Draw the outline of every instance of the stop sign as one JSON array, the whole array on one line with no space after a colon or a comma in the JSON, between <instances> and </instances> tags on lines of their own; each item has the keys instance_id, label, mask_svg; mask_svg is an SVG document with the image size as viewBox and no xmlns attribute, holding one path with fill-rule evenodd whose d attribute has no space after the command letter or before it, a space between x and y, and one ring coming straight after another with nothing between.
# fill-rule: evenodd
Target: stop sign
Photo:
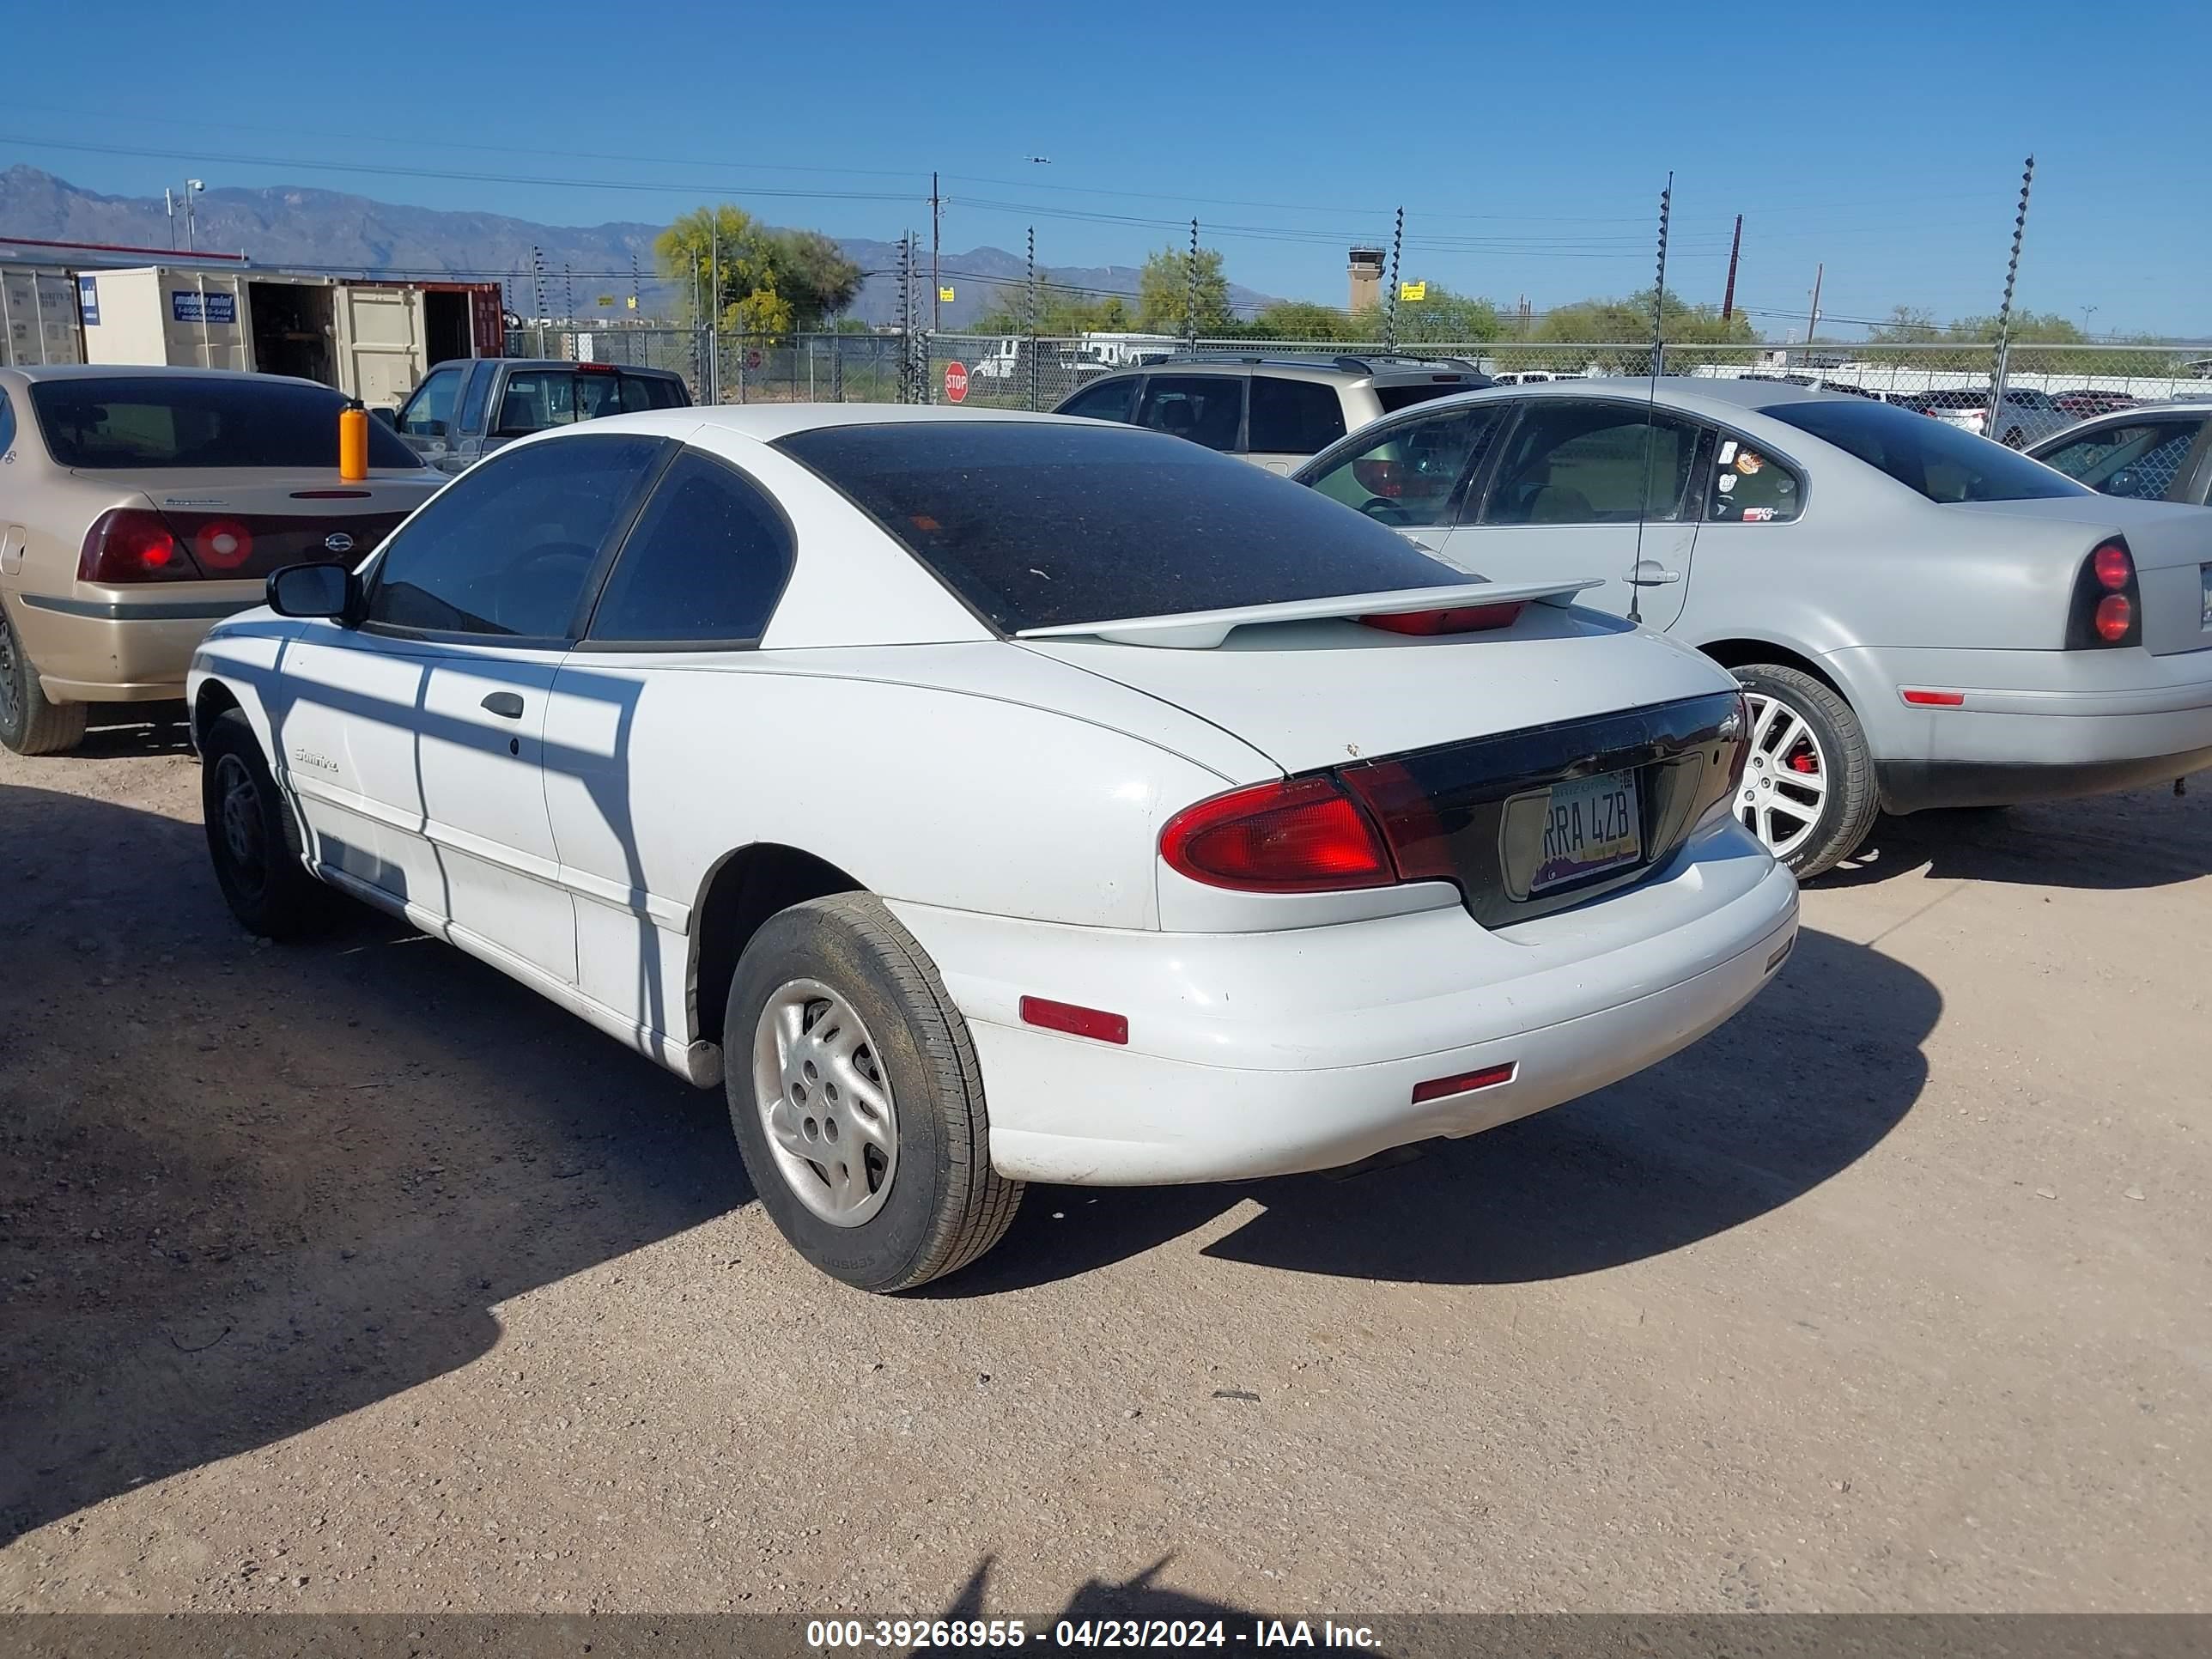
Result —
<instances>
[{"instance_id":1,"label":"stop sign","mask_svg":"<svg viewBox=\"0 0 2212 1659\"><path fill-rule=\"evenodd\" d=\"M957 404L964 401L969 387L969 371L963 364L957 361L947 362L944 374L944 386L946 398L951 403Z\"/></svg>"}]
</instances>

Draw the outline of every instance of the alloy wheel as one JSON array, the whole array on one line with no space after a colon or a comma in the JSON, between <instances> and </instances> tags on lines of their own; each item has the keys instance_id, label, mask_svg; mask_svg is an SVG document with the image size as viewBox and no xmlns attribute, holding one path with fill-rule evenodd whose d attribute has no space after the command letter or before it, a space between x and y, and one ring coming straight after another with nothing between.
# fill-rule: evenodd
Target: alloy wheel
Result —
<instances>
[{"instance_id":1,"label":"alloy wheel","mask_svg":"<svg viewBox=\"0 0 2212 1659\"><path fill-rule=\"evenodd\" d=\"M876 1216L887 1198L898 1162L898 1131L893 1097L873 1039L854 1008L835 990L812 979L788 981L766 1000L757 1024L753 1060L756 1100L770 1147L785 1182L814 1215L834 1226L858 1227Z\"/></svg>"},{"instance_id":2,"label":"alloy wheel","mask_svg":"<svg viewBox=\"0 0 2212 1659\"><path fill-rule=\"evenodd\" d=\"M1778 698L1757 691L1747 692L1751 723L1749 754L1735 804L1735 815L1778 860L1790 856L1814 835L1827 802L1831 777L1829 760L1814 730L1801 712Z\"/></svg>"},{"instance_id":3,"label":"alloy wheel","mask_svg":"<svg viewBox=\"0 0 2212 1659\"><path fill-rule=\"evenodd\" d=\"M20 715L20 696L16 682L16 654L12 630L3 621L0 621L0 725L12 726Z\"/></svg>"}]
</instances>

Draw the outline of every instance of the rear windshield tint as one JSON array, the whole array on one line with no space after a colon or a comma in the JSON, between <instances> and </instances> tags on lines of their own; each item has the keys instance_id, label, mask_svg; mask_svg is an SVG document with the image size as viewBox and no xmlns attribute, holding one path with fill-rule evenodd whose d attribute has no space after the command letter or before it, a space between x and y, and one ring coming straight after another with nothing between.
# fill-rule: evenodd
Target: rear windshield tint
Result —
<instances>
[{"instance_id":1,"label":"rear windshield tint","mask_svg":"<svg viewBox=\"0 0 2212 1659\"><path fill-rule=\"evenodd\" d=\"M31 386L31 401L52 456L62 466L87 469L169 469L258 467L308 470L335 469L338 464L338 416L347 400L335 390L277 379L122 376L117 378L40 380ZM368 423L368 461L372 467L419 470L423 463L394 433L376 421Z\"/></svg>"},{"instance_id":2,"label":"rear windshield tint","mask_svg":"<svg viewBox=\"0 0 2212 1659\"><path fill-rule=\"evenodd\" d=\"M1359 513L1253 465L1173 438L1115 425L942 422L831 427L788 435L776 446L841 489L984 617L1005 631L1432 586L1466 579Z\"/></svg>"},{"instance_id":3,"label":"rear windshield tint","mask_svg":"<svg viewBox=\"0 0 2212 1659\"><path fill-rule=\"evenodd\" d=\"M1808 399L1768 406L1760 412L1836 446L1939 504L2064 497L2090 493L2081 486L2005 447L1942 421L1895 406L1865 402Z\"/></svg>"}]
</instances>

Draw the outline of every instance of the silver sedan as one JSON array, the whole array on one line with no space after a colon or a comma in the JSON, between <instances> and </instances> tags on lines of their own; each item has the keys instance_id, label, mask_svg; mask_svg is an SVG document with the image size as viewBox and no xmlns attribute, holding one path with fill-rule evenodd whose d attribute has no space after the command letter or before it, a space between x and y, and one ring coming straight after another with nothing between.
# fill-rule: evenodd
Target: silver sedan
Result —
<instances>
[{"instance_id":1,"label":"silver sedan","mask_svg":"<svg viewBox=\"0 0 2212 1659\"><path fill-rule=\"evenodd\" d=\"M2212 514L2197 507L2100 495L1997 444L1893 406L1783 384L1682 377L1514 386L1450 398L1367 426L1312 458L1294 477L1389 525L1446 561L1504 582L1585 574L1604 579L1584 601L1698 647L1739 675L1753 701L1756 744L1735 805L1741 820L1802 877L1850 856L1879 814L2100 793L2180 777L2212 764Z\"/></svg>"}]
</instances>

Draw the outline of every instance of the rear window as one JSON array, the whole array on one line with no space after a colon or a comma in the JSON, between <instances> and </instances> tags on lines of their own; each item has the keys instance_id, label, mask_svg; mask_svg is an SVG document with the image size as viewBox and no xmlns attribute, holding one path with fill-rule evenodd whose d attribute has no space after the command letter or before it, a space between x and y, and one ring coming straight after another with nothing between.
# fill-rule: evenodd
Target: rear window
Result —
<instances>
[{"instance_id":1,"label":"rear window","mask_svg":"<svg viewBox=\"0 0 2212 1659\"><path fill-rule=\"evenodd\" d=\"M496 429L498 435L516 436L611 415L682 406L687 400L679 382L658 377L599 370L527 370L511 373L501 399Z\"/></svg>"},{"instance_id":2,"label":"rear window","mask_svg":"<svg viewBox=\"0 0 2212 1659\"><path fill-rule=\"evenodd\" d=\"M842 490L977 611L1004 631L1433 586L1466 579L1358 512L1248 464L1133 428L980 421L830 427L787 436L777 446Z\"/></svg>"},{"instance_id":3,"label":"rear window","mask_svg":"<svg viewBox=\"0 0 2212 1659\"><path fill-rule=\"evenodd\" d=\"M1384 413L1393 412L1437 398L1479 389L1481 382L1470 380L1432 381L1379 386L1372 388ZM1549 378L1543 376L1533 376L1536 379Z\"/></svg>"},{"instance_id":4,"label":"rear window","mask_svg":"<svg viewBox=\"0 0 2212 1659\"><path fill-rule=\"evenodd\" d=\"M2092 493L2039 463L1955 426L1895 406L1866 402L1807 400L1771 405L1759 412L1835 445L1933 501L1944 504L2064 497Z\"/></svg>"},{"instance_id":5,"label":"rear window","mask_svg":"<svg viewBox=\"0 0 2212 1659\"><path fill-rule=\"evenodd\" d=\"M280 380L125 376L33 381L29 396L49 450L58 465L82 469L261 467L310 470L335 469L338 464L338 416L347 400L334 390ZM374 467L418 471L423 463L391 429L373 420L368 426L368 462Z\"/></svg>"}]
</instances>

